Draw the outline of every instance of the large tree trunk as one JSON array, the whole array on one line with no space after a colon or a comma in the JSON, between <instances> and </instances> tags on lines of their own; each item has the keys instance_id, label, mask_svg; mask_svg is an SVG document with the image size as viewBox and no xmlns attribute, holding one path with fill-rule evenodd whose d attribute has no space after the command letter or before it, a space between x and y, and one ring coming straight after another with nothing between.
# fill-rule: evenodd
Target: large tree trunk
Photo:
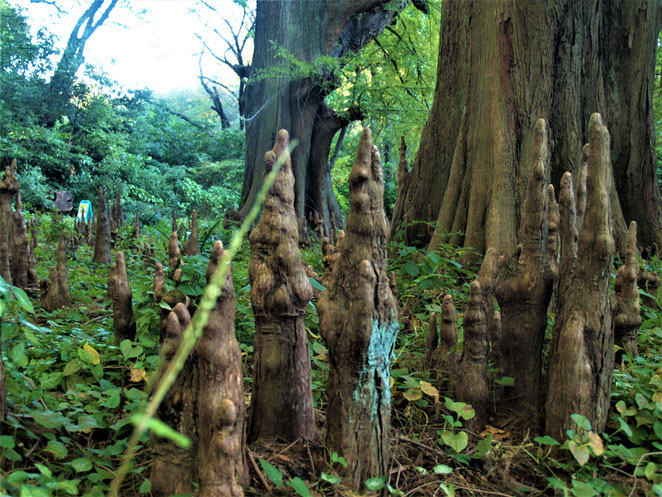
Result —
<instances>
[{"instance_id":1,"label":"large tree trunk","mask_svg":"<svg viewBox=\"0 0 662 497\"><path fill-rule=\"evenodd\" d=\"M640 228L640 238L643 246L662 243L662 230L659 217L660 197L655 178L654 139L652 127L652 94L656 39L662 23L661 2L615 0L575 2L570 0L477 2L447 1L441 25L452 29L453 36L442 35L439 66L449 74L467 75L463 87L453 90L444 81L437 85L434 109L464 102L464 114L460 125L449 111L432 114L424 132L419 155L403 191L403 211L409 221L426 220L428 205L437 205L440 190L427 191L432 182L446 184L431 245L433 249L451 232L450 242L483 251L493 245L502 253L511 250L518 241L517 232L529 171L519 164L530 164L534 123L538 117L546 117L553 134L550 140L550 166L547 176L557 186L564 171L578 175L582 145L586 140L590 113L601 112L612 135L613 175L609 173L610 217L618 250L624 249L627 236L627 221L636 220ZM444 158L436 163L426 158L431 150ZM443 130L449 141L437 142L441 132L431 133L434 129ZM449 37L457 43L450 46L445 37ZM459 17L469 23L452 22Z\"/></svg>"},{"instance_id":2,"label":"large tree trunk","mask_svg":"<svg viewBox=\"0 0 662 497\"><path fill-rule=\"evenodd\" d=\"M261 151L268 150L274 142L278 129L288 129L292 141L297 140L298 144L292 153L292 166L295 179L295 211L300 224L308 212L322 214L326 230L342 224L331 187L327 160L311 160L315 122L318 115L324 113L322 106L325 97L335 85L333 72L321 66L311 74L294 64L288 64L289 57L314 66L319 56L338 57L350 51L358 51L382 31L401 7L407 4L406 0L394 8L385 0L344 0L333 2L321 2L315 0L259 1L257 5L255 36L255 49L252 67L252 81L247 85L242 104L246 115L246 163L241 198L240 214L245 215L252 206L261 186L264 168ZM315 155L328 157L330 141L322 140L326 149L316 151Z\"/></svg>"}]
</instances>

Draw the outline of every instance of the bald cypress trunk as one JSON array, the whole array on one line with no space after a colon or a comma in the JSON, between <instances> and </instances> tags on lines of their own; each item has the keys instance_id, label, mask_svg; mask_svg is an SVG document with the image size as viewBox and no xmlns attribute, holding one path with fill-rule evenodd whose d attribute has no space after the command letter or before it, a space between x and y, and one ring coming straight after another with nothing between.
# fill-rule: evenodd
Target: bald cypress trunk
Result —
<instances>
[{"instance_id":1,"label":"bald cypress trunk","mask_svg":"<svg viewBox=\"0 0 662 497\"><path fill-rule=\"evenodd\" d=\"M404 189L402 212L409 214L408 221L426 220L426 207L440 200L436 230L430 245L434 249L451 231L450 242L483 251L492 245L504 254L516 246L532 151L534 122L543 116L554 133L550 140L550 162L545 178L557 187L566 170L578 177L582 145L588 141L588 125L590 113L601 112L611 133L613 172L607 172L610 218L617 248L624 251L629 220L637 220L641 244L645 247L662 242L662 228L659 221L660 196L655 177L654 138L652 124L652 95L657 35L662 25L662 4L658 1L634 0L521 2L513 0L494 2L448 0L444 6L442 26L449 26L455 46L442 37L439 67L466 82L460 89L452 92L447 83L437 84L434 107L462 103L464 112L460 125L450 113L433 112L424 132L419 155ZM442 181L443 195L428 192L430 182ZM443 157L435 162L425 159L429 149ZM441 127L447 133L442 145L439 141ZM459 17L469 24L451 22Z\"/></svg>"}]
</instances>

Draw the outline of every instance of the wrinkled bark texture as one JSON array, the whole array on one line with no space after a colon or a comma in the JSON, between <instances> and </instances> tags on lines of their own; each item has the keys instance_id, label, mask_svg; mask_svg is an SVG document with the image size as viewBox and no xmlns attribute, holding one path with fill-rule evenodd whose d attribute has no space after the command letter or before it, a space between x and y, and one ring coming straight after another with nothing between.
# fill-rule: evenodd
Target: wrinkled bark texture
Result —
<instances>
[{"instance_id":1,"label":"wrinkled bark texture","mask_svg":"<svg viewBox=\"0 0 662 497\"><path fill-rule=\"evenodd\" d=\"M546 122L540 118L535 127L532 166L520 230L521 244L509 255L501 257L495 293L501 309L501 362L504 374L515 379L514 393L518 401L536 406L542 393L542 350L544 335L547 324L547 312L556 275L549 263L549 255L555 260L556 254L549 254L548 238L548 211L545 172L548 159Z\"/></svg>"},{"instance_id":2,"label":"wrinkled bark texture","mask_svg":"<svg viewBox=\"0 0 662 497\"><path fill-rule=\"evenodd\" d=\"M407 2L403 1L394 6L385 0L341 0L334 2L320 2L316 0L293 0L286 2L265 1L257 3L255 31L255 47L251 74L263 76L249 82L243 96L243 104L246 114L246 162L241 197L241 215L245 216L250 209L261 186L264 168L260 151L269 149L279 128L288 128L292 139L299 142L292 154L293 173L295 178L295 217L302 223L313 213L319 213L323 218L326 233L330 233L333 226L339 227L343 224L331 186L328 161L329 149L336 125L327 120L328 113L323 100L337 83L333 74L323 71L313 75L303 75L295 66L290 66L278 52L282 51L305 63L311 63L321 56L339 57L349 52L357 52L382 31L395 15ZM313 136L315 130L325 134L327 138Z\"/></svg>"},{"instance_id":3,"label":"wrinkled bark texture","mask_svg":"<svg viewBox=\"0 0 662 497\"><path fill-rule=\"evenodd\" d=\"M132 293L129 284L124 252L120 251L116 253L115 262L111 267L107 283L108 289L108 296L111 300L113 308L113 326L116 346L126 339L134 340L136 332L136 326L135 322L132 323L133 314L132 303Z\"/></svg>"},{"instance_id":4,"label":"wrinkled bark texture","mask_svg":"<svg viewBox=\"0 0 662 497\"><path fill-rule=\"evenodd\" d=\"M662 5L659 1L592 0L577 2L572 0L529 2L510 0L498 2L451 0L444 4L438 68L445 73L437 84L432 112L422 136L419 153L401 196L404 206L396 208L396 222L427 220L427 205L438 206L437 227L431 243L433 249L451 233L450 242L482 251L491 246L507 254L517 243L533 148L533 124L542 115L555 132L550 144L551 159L545 175L555 187L566 170L576 177L580 167L580 149L587 140L587 124L591 113L600 111L612 134L613 176L605 179L610 200L610 216L618 249L624 252L628 221L637 220L641 244L646 247L661 243L660 194L656 180L656 166L652 112L652 97L657 39L662 23Z\"/></svg>"},{"instance_id":5,"label":"wrinkled bark texture","mask_svg":"<svg viewBox=\"0 0 662 497\"><path fill-rule=\"evenodd\" d=\"M68 283L68 273L66 265L67 251L67 242L66 233L62 231L58 245L57 254L56 266L51 269L49 279L47 280L42 280L41 284L42 294L41 299L43 308L49 312L62 307L71 306L70 291Z\"/></svg>"},{"instance_id":6,"label":"wrinkled bark texture","mask_svg":"<svg viewBox=\"0 0 662 497\"><path fill-rule=\"evenodd\" d=\"M454 379L459 365L459 357L455 350L458 344L457 329L457 321L456 310L451 296L447 294L442 301L442 319L440 329L440 337L437 349L435 353L434 361L436 372L436 383L440 386L443 379L451 378Z\"/></svg>"},{"instance_id":7,"label":"wrinkled bark texture","mask_svg":"<svg viewBox=\"0 0 662 497\"><path fill-rule=\"evenodd\" d=\"M398 329L397 304L389 287L387 271L387 247L388 225L383 206L383 180L380 154L373 145L371 131L366 128L361 135L355 160L349 177L350 207L344 237L334 264L328 285L318 302L320 318L320 330L328 345L330 366L328 388L327 432L326 443L329 449L343 455L348 464L346 481L356 489L363 487L366 479L388 473L390 457L390 365Z\"/></svg>"},{"instance_id":8,"label":"wrinkled bark texture","mask_svg":"<svg viewBox=\"0 0 662 497\"><path fill-rule=\"evenodd\" d=\"M98 205L96 220L96 236L93 259L93 263L104 264L111 264L110 241L110 225L108 215L106 211L106 198L105 191L99 186Z\"/></svg>"},{"instance_id":9,"label":"wrinkled bark texture","mask_svg":"<svg viewBox=\"0 0 662 497\"><path fill-rule=\"evenodd\" d=\"M458 371L454 399L471 404L475 412L475 417L467 422L467 427L475 432L481 432L487 421L487 406L489 395L487 380L487 359L488 355L487 332L487 321L484 306L483 294L478 280L474 280L471 286L468 306L464 316L464 346L462 359Z\"/></svg>"},{"instance_id":10,"label":"wrinkled bark texture","mask_svg":"<svg viewBox=\"0 0 662 497\"><path fill-rule=\"evenodd\" d=\"M249 441L278 437L288 441L303 439L311 440L315 433L313 410L311 370L306 333L303 322L305 309L312 296L312 291L299 250L298 226L294 208L294 179L287 147L289 143L287 130L280 130L273 148L264 155L265 172L269 172L279 159L283 162L274 182L266 196L260 221L250 235L251 253L249 276L251 287L251 301L256 323L254 377L248 437Z\"/></svg>"},{"instance_id":11,"label":"wrinkled bark texture","mask_svg":"<svg viewBox=\"0 0 662 497\"><path fill-rule=\"evenodd\" d=\"M564 437L567 429L576 429L570 414L577 413L587 417L596 433L602 431L606 424L614 359L614 336L609 298L609 286L614 246L609 223L609 199L606 187L610 157L609 134L599 115L595 113L591 118L589 131L588 168L585 216L581 226L577 226L575 200L571 174L567 173L562 177L559 199L561 218L560 230L562 249L559 273L560 277L557 307L549 365L549 384L546 406L545 430L548 435L560 440Z\"/></svg>"},{"instance_id":12,"label":"wrinkled bark texture","mask_svg":"<svg viewBox=\"0 0 662 497\"><path fill-rule=\"evenodd\" d=\"M12 263L12 245L11 241L12 225L12 211L11 204L13 197L19 190L19 186L17 178L15 174L16 168L16 160L13 160L10 166L5 169L5 175L0 181L0 276L9 284L13 284L11 261Z\"/></svg>"},{"instance_id":13,"label":"wrinkled bark texture","mask_svg":"<svg viewBox=\"0 0 662 497\"><path fill-rule=\"evenodd\" d=\"M191 233L189 237L183 245L181 251L181 255L188 256L200 254L199 242L198 223L197 214L196 210L193 210L191 216Z\"/></svg>"}]
</instances>

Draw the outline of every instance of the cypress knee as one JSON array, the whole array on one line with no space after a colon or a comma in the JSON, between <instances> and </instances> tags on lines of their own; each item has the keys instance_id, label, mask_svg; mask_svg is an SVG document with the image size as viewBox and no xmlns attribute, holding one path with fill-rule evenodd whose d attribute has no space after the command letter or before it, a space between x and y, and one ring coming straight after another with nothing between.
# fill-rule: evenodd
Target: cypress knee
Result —
<instances>
[{"instance_id":1,"label":"cypress knee","mask_svg":"<svg viewBox=\"0 0 662 497\"><path fill-rule=\"evenodd\" d=\"M614 291L611 296L612 302L612 311L614 326L614 335L615 343L631 356L635 358L638 354L638 331L641 324L639 293L637 283L637 275L638 265L636 256L637 246L637 224L633 220L630 224L626 248L626 255L625 264L618 269L614 284ZM620 361L621 351L617 360Z\"/></svg>"},{"instance_id":2,"label":"cypress knee","mask_svg":"<svg viewBox=\"0 0 662 497\"><path fill-rule=\"evenodd\" d=\"M195 408L197 377L192 361L188 359L158 409L157 414L158 419L170 427L189 438L191 444L187 449L168 439L162 438L152 432L150 440L154 457L150 479L152 483L152 492L155 497L169 497L173 495L189 493L193 491L193 481L197 480L197 460ZM161 350L161 365L159 380L169 365L181 341L182 334L190 322L190 315L184 304L178 303L168 315L165 337Z\"/></svg>"},{"instance_id":3,"label":"cypress knee","mask_svg":"<svg viewBox=\"0 0 662 497\"><path fill-rule=\"evenodd\" d=\"M19 190L19 186L17 178L15 174L16 166L16 160L13 160L10 166L5 169L5 175L0 181L0 275L9 284L13 284L11 264L11 251L12 211L11 204L13 197Z\"/></svg>"},{"instance_id":4,"label":"cypress knee","mask_svg":"<svg viewBox=\"0 0 662 497\"><path fill-rule=\"evenodd\" d=\"M199 242L198 225L197 213L196 210L193 210L191 216L191 234L182 247L181 254L185 256L189 256L193 255L200 254Z\"/></svg>"},{"instance_id":5,"label":"cypress knee","mask_svg":"<svg viewBox=\"0 0 662 497\"><path fill-rule=\"evenodd\" d=\"M383 183L381 159L377 148L373 146L371 130L365 128L361 136L355 160L349 177L350 207L343 241L338 243L338 253L327 286L318 303L320 318L320 331L328 343L330 369L328 382L327 447L343 456L348 463L346 470L349 484L356 489L362 488L366 479L387 474L390 460L390 367L398 329L397 304L389 287L387 271L387 247L388 225L383 206Z\"/></svg>"},{"instance_id":6,"label":"cypress knee","mask_svg":"<svg viewBox=\"0 0 662 497\"><path fill-rule=\"evenodd\" d=\"M487 405L489 394L487 382L487 356L488 352L487 339L487 321L484 309L483 293L478 279L471 284L470 297L467 309L464 315L464 347L462 359L458 370L457 381L455 388L455 399L472 405L476 416L468 422L467 426L475 432L481 432L487 421Z\"/></svg>"},{"instance_id":7,"label":"cypress knee","mask_svg":"<svg viewBox=\"0 0 662 497\"><path fill-rule=\"evenodd\" d=\"M42 306L49 312L59 308L71 305L70 292L68 281L68 273L66 265L67 245L66 233L62 231L58 245L56 266L51 269L50 275L48 281L42 281Z\"/></svg>"},{"instance_id":8,"label":"cypress knee","mask_svg":"<svg viewBox=\"0 0 662 497\"><path fill-rule=\"evenodd\" d=\"M453 349L457 348L458 343L456 314L456 310L451 296L447 293L442 302L442 318L440 330L440 340L435 355L436 382L439 387L444 378L455 378L459 364L459 358L457 354Z\"/></svg>"},{"instance_id":9,"label":"cypress knee","mask_svg":"<svg viewBox=\"0 0 662 497\"><path fill-rule=\"evenodd\" d=\"M108 287L108 295L112 302L113 310L113 325L116 345L118 345L125 339L134 340L136 332L136 324L132 322L133 315L132 304L132 293L129 285L124 253L120 251L116 253L115 263L111 267L107 283Z\"/></svg>"},{"instance_id":10,"label":"cypress knee","mask_svg":"<svg viewBox=\"0 0 662 497\"><path fill-rule=\"evenodd\" d=\"M265 154L265 174L269 172L279 158L283 157L284 162L266 196L260 221L250 235L251 255L249 274L251 286L251 301L256 321L254 377L248 439L269 438L278 437L291 442L299 438L312 439L315 433L313 409L311 371L307 339L303 321L304 310L312 297L312 291L299 250L299 236L294 204L294 179L288 150L288 132L280 129L273 149Z\"/></svg>"},{"instance_id":11,"label":"cypress knee","mask_svg":"<svg viewBox=\"0 0 662 497\"><path fill-rule=\"evenodd\" d=\"M16 193L15 211L12 214L12 231L11 235L12 243L11 251L12 261L12 277L14 285L24 289L28 289L28 272L30 248L22 209L20 189Z\"/></svg>"},{"instance_id":12,"label":"cypress knee","mask_svg":"<svg viewBox=\"0 0 662 497\"><path fill-rule=\"evenodd\" d=\"M547 194L545 186L545 164L547 160L547 132L545 120L539 119L534 130L533 165L529 180L527 194L523 205L520 232L520 246L508 257L501 257L496 288L496 296L501 308L502 341L501 349L504 374L515 379L514 392L519 401L537 406L542 392L542 350L544 334L547 324L547 310L551 297L554 277L547 260Z\"/></svg>"},{"instance_id":13,"label":"cypress knee","mask_svg":"<svg viewBox=\"0 0 662 497\"><path fill-rule=\"evenodd\" d=\"M247 474L244 457L244 431L245 409L241 352L234 331L234 322L236 302L230 271L228 273L224 287L195 350L199 379L198 402L198 416L200 484L199 497L243 497L242 487L247 483ZM223 253L222 243L218 240L214 245L207 272L208 280L216 270Z\"/></svg>"},{"instance_id":14,"label":"cypress knee","mask_svg":"<svg viewBox=\"0 0 662 497\"><path fill-rule=\"evenodd\" d=\"M98 192L98 207L96 219L96 237L94 249L93 262L101 264L111 264L110 241L110 226L107 212L106 211L106 197L105 192L100 186Z\"/></svg>"},{"instance_id":15,"label":"cypress knee","mask_svg":"<svg viewBox=\"0 0 662 497\"><path fill-rule=\"evenodd\" d=\"M560 195L562 251L560 265L560 277L556 316L549 365L549 385L546 403L546 434L561 440L568 429L577 428L569 416L575 412L588 418L595 432L602 431L606 424L614 359L614 338L609 297L609 284L614 246L609 223L609 207L604 175L610 168L609 134L598 113L590 118L586 209L581 229L577 235L577 222L571 175L567 172L562 178Z\"/></svg>"},{"instance_id":16,"label":"cypress knee","mask_svg":"<svg viewBox=\"0 0 662 497\"><path fill-rule=\"evenodd\" d=\"M437 331L436 314L431 312L429 319L428 336L427 334L426 354L424 360L424 369L430 369L434 368L434 356L438 346L439 340L438 329Z\"/></svg>"}]
</instances>

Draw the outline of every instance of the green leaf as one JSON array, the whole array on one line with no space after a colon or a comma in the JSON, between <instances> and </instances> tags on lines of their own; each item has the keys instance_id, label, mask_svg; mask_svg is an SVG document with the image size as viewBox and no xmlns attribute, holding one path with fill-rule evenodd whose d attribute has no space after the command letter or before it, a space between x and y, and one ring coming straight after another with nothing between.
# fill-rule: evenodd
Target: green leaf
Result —
<instances>
[{"instance_id":1,"label":"green leaf","mask_svg":"<svg viewBox=\"0 0 662 497\"><path fill-rule=\"evenodd\" d=\"M52 477L52 473L50 469L48 467L38 463L35 463L35 467L44 475L48 477Z\"/></svg>"},{"instance_id":2,"label":"green leaf","mask_svg":"<svg viewBox=\"0 0 662 497\"><path fill-rule=\"evenodd\" d=\"M189 438L175 430L171 427L159 420L151 417L147 422L147 428L155 433L158 437L166 438L173 441L185 449L190 446L191 442ZM132 419L135 424L140 420L140 416L133 416Z\"/></svg>"},{"instance_id":3,"label":"green leaf","mask_svg":"<svg viewBox=\"0 0 662 497\"><path fill-rule=\"evenodd\" d=\"M146 478L142 483L139 488L139 493L143 494L145 493L149 493L153 487L149 478Z\"/></svg>"},{"instance_id":4,"label":"green leaf","mask_svg":"<svg viewBox=\"0 0 662 497\"><path fill-rule=\"evenodd\" d=\"M452 448L459 453L467 447L468 441L468 436L466 432L462 431L455 433L446 430L442 432L442 439L444 443Z\"/></svg>"},{"instance_id":5,"label":"green leaf","mask_svg":"<svg viewBox=\"0 0 662 497\"><path fill-rule=\"evenodd\" d=\"M0 448L2 448L13 449L15 446L15 442L12 436L7 435L3 435L1 436L0 437Z\"/></svg>"},{"instance_id":6,"label":"green leaf","mask_svg":"<svg viewBox=\"0 0 662 497\"><path fill-rule=\"evenodd\" d=\"M73 460L69 463L71 465L75 472L86 472L92 470L92 465L91 461L89 457L83 457L81 458L77 458Z\"/></svg>"},{"instance_id":7,"label":"green leaf","mask_svg":"<svg viewBox=\"0 0 662 497\"><path fill-rule=\"evenodd\" d=\"M277 468L266 461L259 459L261 465L263 470L269 479L278 487L283 487L283 475Z\"/></svg>"},{"instance_id":8,"label":"green leaf","mask_svg":"<svg viewBox=\"0 0 662 497\"><path fill-rule=\"evenodd\" d=\"M656 465L654 462L650 462L646 465L645 469L644 474L647 479L651 481L654 481L654 479L656 471Z\"/></svg>"},{"instance_id":9,"label":"green leaf","mask_svg":"<svg viewBox=\"0 0 662 497\"><path fill-rule=\"evenodd\" d=\"M313 288L314 288L320 291L325 291L326 289L327 288L320 283L314 278L313 277L309 277L309 280Z\"/></svg>"},{"instance_id":10,"label":"green leaf","mask_svg":"<svg viewBox=\"0 0 662 497\"><path fill-rule=\"evenodd\" d=\"M331 475L324 472L322 472L320 476L320 479L334 485L338 484L342 479L342 478L336 475Z\"/></svg>"},{"instance_id":11,"label":"green leaf","mask_svg":"<svg viewBox=\"0 0 662 497\"><path fill-rule=\"evenodd\" d=\"M439 486L440 489L442 489L447 497L455 497L456 493L455 494L455 489L453 485L444 483L441 483Z\"/></svg>"},{"instance_id":12,"label":"green leaf","mask_svg":"<svg viewBox=\"0 0 662 497\"><path fill-rule=\"evenodd\" d=\"M47 373L43 375L40 379L40 383L42 388L46 390L53 389L58 386L62 378L63 373L59 372L55 372L51 373Z\"/></svg>"},{"instance_id":13,"label":"green leaf","mask_svg":"<svg viewBox=\"0 0 662 497\"><path fill-rule=\"evenodd\" d=\"M572 492L573 496L578 497L592 497L599 494L599 493L594 487L587 483L582 482L578 480L572 480L572 487L573 485Z\"/></svg>"},{"instance_id":14,"label":"green leaf","mask_svg":"<svg viewBox=\"0 0 662 497\"><path fill-rule=\"evenodd\" d=\"M39 424L49 429L57 429L61 427L64 420L61 414L50 411L41 412L37 411L33 411L31 414L34 420Z\"/></svg>"},{"instance_id":15,"label":"green leaf","mask_svg":"<svg viewBox=\"0 0 662 497\"><path fill-rule=\"evenodd\" d=\"M346 460L341 456L340 456L335 452L334 451L331 455L331 462L332 466L336 462L340 464L345 468L349 467L348 466L348 464Z\"/></svg>"},{"instance_id":16,"label":"green leaf","mask_svg":"<svg viewBox=\"0 0 662 497\"><path fill-rule=\"evenodd\" d=\"M654 433L655 433L659 440L662 440L662 423L658 420L657 422L656 420L653 426Z\"/></svg>"},{"instance_id":17,"label":"green leaf","mask_svg":"<svg viewBox=\"0 0 662 497\"><path fill-rule=\"evenodd\" d=\"M541 445L560 445L560 443L551 437L547 436L543 436L541 437L536 437L535 436L534 441Z\"/></svg>"},{"instance_id":18,"label":"green leaf","mask_svg":"<svg viewBox=\"0 0 662 497\"><path fill-rule=\"evenodd\" d=\"M568 444L568 448L574 457L581 466L583 466L589 461L590 452L588 447L577 443L575 440L571 440Z\"/></svg>"},{"instance_id":19,"label":"green leaf","mask_svg":"<svg viewBox=\"0 0 662 497\"><path fill-rule=\"evenodd\" d=\"M368 490L373 491L377 491L383 489L386 485L386 476L380 476L378 477L374 477L369 479L365 481L365 486Z\"/></svg>"},{"instance_id":20,"label":"green leaf","mask_svg":"<svg viewBox=\"0 0 662 497\"><path fill-rule=\"evenodd\" d=\"M65 376L69 376L76 373L76 372L80 371L81 367L80 361L78 359L74 359L68 363L67 364L64 369L63 374Z\"/></svg>"},{"instance_id":21,"label":"green leaf","mask_svg":"<svg viewBox=\"0 0 662 497\"><path fill-rule=\"evenodd\" d=\"M570 416L572 420L576 423L578 429L582 429L587 431L591 430L591 424L589 420L584 416L580 414L575 413Z\"/></svg>"},{"instance_id":22,"label":"green leaf","mask_svg":"<svg viewBox=\"0 0 662 497\"><path fill-rule=\"evenodd\" d=\"M70 495L78 495L78 484L80 483L80 479L76 479L72 480L65 480L57 482L56 487L61 489Z\"/></svg>"},{"instance_id":23,"label":"green leaf","mask_svg":"<svg viewBox=\"0 0 662 497\"><path fill-rule=\"evenodd\" d=\"M23 471L15 471L11 473L10 473L8 477L7 478L7 482L11 484L14 484L19 483L26 480L30 478L30 476L27 472Z\"/></svg>"},{"instance_id":24,"label":"green leaf","mask_svg":"<svg viewBox=\"0 0 662 497\"><path fill-rule=\"evenodd\" d=\"M513 377L505 376L503 376L503 377L499 379L495 379L495 383L502 386L507 387L514 387L515 385L515 381Z\"/></svg>"},{"instance_id":25,"label":"green leaf","mask_svg":"<svg viewBox=\"0 0 662 497\"><path fill-rule=\"evenodd\" d=\"M296 493L302 497L313 497L310 491L305 483L299 477L295 477L287 484L294 489Z\"/></svg>"},{"instance_id":26,"label":"green leaf","mask_svg":"<svg viewBox=\"0 0 662 497\"><path fill-rule=\"evenodd\" d=\"M29 363L29 359L25 351L25 346L23 343L19 343L12 348L10 356L12 360L16 365L17 367L22 368L26 368Z\"/></svg>"},{"instance_id":27,"label":"green leaf","mask_svg":"<svg viewBox=\"0 0 662 497\"><path fill-rule=\"evenodd\" d=\"M448 474L452 473L453 469L452 468L448 466L443 464L439 464L434 467L433 470L435 474Z\"/></svg>"},{"instance_id":28,"label":"green leaf","mask_svg":"<svg viewBox=\"0 0 662 497\"><path fill-rule=\"evenodd\" d=\"M123 355L125 360L132 358L137 357L143 352L142 346L138 345L134 346L131 340L125 339L120 344L120 349Z\"/></svg>"},{"instance_id":29,"label":"green leaf","mask_svg":"<svg viewBox=\"0 0 662 497\"><path fill-rule=\"evenodd\" d=\"M420 272L420 271L417 265L411 262L408 262L402 266L402 268L410 277L415 278Z\"/></svg>"},{"instance_id":30,"label":"green leaf","mask_svg":"<svg viewBox=\"0 0 662 497\"><path fill-rule=\"evenodd\" d=\"M97 420L93 417L89 415L83 415L78 418L78 423L68 430L71 431L84 431L99 427L98 426Z\"/></svg>"},{"instance_id":31,"label":"green leaf","mask_svg":"<svg viewBox=\"0 0 662 497\"><path fill-rule=\"evenodd\" d=\"M51 440L46 444L45 450L53 453L56 459L61 459L66 457L68 453L67 447L60 442Z\"/></svg>"},{"instance_id":32,"label":"green leaf","mask_svg":"<svg viewBox=\"0 0 662 497\"><path fill-rule=\"evenodd\" d=\"M630 438L633 434L631 427L628 424L623 418L619 417L620 418L617 418L620 424L620 426L624 433Z\"/></svg>"},{"instance_id":33,"label":"green leaf","mask_svg":"<svg viewBox=\"0 0 662 497\"><path fill-rule=\"evenodd\" d=\"M26 312L30 313L34 313L34 308L29 298L25 292L20 288L12 286L11 289L16 299L19 304Z\"/></svg>"}]
</instances>

